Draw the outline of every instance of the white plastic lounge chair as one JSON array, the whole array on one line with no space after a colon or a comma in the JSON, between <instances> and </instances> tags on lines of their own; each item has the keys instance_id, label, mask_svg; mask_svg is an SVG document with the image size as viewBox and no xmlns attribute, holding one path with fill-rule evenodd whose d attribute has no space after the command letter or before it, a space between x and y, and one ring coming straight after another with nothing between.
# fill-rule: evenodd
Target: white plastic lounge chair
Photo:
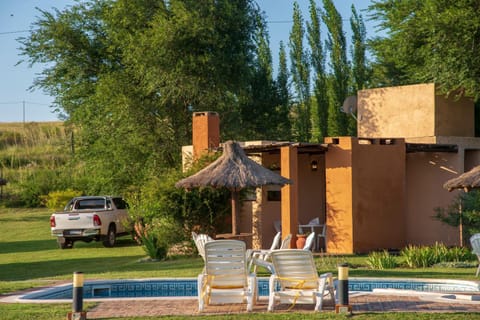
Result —
<instances>
[{"instance_id":1,"label":"white plastic lounge chair","mask_svg":"<svg viewBox=\"0 0 480 320\"><path fill-rule=\"evenodd\" d=\"M477 278L480 272L480 233L478 233L471 236L470 241L472 248L473 253L476 254L479 261L479 265L476 272L476 276Z\"/></svg>"},{"instance_id":2,"label":"white plastic lounge chair","mask_svg":"<svg viewBox=\"0 0 480 320\"><path fill-rule=\"evenodd\" d=\"M289 234L282 240L280 247L280 249L289 249L290 247L291 240L292 236L293 235Z\"/></svg>"},{"instance_id":3,"label":"white plastic lounge chair","mask_svg":"<svg viewBox=\"0 0 480 320\"><path fill-rule=\"evenodd\" d=\"M247 311L252 311L256 290L256 278L254 274L249 275L247 268L247 260L246 247L244 241L234 240L218 240L205 243L205 271L198 276L198 295L199 311L203 311L206 305L214 304L235 303L247 303Z\"/></svg>"},{"instance_id":4,"label":"white plastic lounge chair","mask_svg":"<svg viewBox=\"0 0 480 320\"><path fill-rule=\"evenodd\" d=\"M262 259L252 258L251 264L255 265L254 266L254 271L256 271L256 266L261 266L268 270L271 274L275 273L274 267L270 260L270 253L263 258L265 259ZM282 240L279 250L288 249L289 249L292 236L293 235L289 234Z\"/></svg>"},{"instance_id":5,"label":"white plastic lounge chair","mask_svg":"<svg viewBox=\"0 0 480 320\"><path fill-rule=\"evenodd\" d=\"M256 272L256 270L257 264L253 262L261 260L266 261L268 260L269 254L272 250L278 249L278 248L280 244L281 236L281 232L277 232L275 236L269 249L251 250L251 256L249 270L253 264L253 271Z\"/></svg>"},{"instance_id":6,"label":"white plastic lounge chair","mask_svg":"<svg viewBox=\"0 0 480 320\"><path fill-rule=\"evenodd\" d=\"M313 246L314 243L316 239L315 238L315 232L312 232L307 236L303 250L307 250L308 251L312 250Z\"/></svg>"},{"instance_id":7,"label":"white plastic lounge chair","mask_svg":"<svg viewBox=\"0 0 480 320\"><path fill-rule=\"evenodd\" d=\"M271 253L271 257L275 270L275 274L271 275L269 282L269 288L270 292L269 296L268 311L273 311L276 302L292 304L293 307L296 304L315 304L315 311L321 311L324 296L329 294L331 299L335 304L334 286L331 272L318 275L311 251L299 249L289 249L287 250L275 250Z\"/></svg>"},{"instance_id":8,"label":"white plastic lounge chair","mask_svg":"<svg viewBox=\"0 0 480 320\"><path fill-rule=\"evenodd\" d=\"M197 250L200 256L205 260L205 254L204 249L205 243L212 241L214 241L215 240L208 235L206 234L198 234L194 232L192 232L192 237L197 248Z\"/></svg>"}]
</instances>

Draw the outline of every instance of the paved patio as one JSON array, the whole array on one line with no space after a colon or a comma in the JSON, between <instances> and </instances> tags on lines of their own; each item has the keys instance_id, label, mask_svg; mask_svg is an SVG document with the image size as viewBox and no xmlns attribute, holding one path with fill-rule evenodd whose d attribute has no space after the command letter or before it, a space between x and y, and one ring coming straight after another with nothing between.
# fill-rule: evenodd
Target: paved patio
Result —
<instances>
[{"instance_id":1,"label":"paved patio","mask_svg":"<svg viewBox=\"0 0 480 320\"><path fill-rule=\"evenodd\" d=\"M372 312L478 312L480 316L480 301L470 302L460 302L456 301L452 302L440 302L433 299L417 296L394 295L384 294L364 294L350 297L350 305L352 306L354 314ZM109 317L146 316L159 316L172 315L189 316L198 315L196 299L189 299L175 299L137 300L110 301L100 302L97 306L88 311L88 319L99 319ZM208 306L202 314L205 315L218 315L246 313L246 306L241 304L228 304L230 305ZM298 313L311 313L313 309L313 305L296 305L290 310L291 305L278 305L274 312L279 313L293 312ZM254 312L267 312L267 300L263 298L254 308ZM323 312L334 312L334 307L331 301L325 300L324 305Z\"/></svg>"}]
</instances>

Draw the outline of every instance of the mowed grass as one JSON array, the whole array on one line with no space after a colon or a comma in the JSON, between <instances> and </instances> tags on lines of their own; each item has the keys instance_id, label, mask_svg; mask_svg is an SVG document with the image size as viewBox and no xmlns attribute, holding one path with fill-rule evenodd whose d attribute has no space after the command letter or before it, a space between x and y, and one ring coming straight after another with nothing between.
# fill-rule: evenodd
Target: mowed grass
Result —
<instances>
[{"instance_id":1,"label":"mowed grass","mask_svg":"<svg viewBox=\"0 0 480 320\"><path fill-rule=\"evenodd\" d=\"M142 248L128 237L119 238L119 245L113 248L104 248L101 243L93 242L89 243L77 242L74 249L59 250L54 238L50 236L49 220L50 212L45 209L0 209L0 294L6 294L25 289L53 284L72 280L73 272L82 271L87 279L116 279L164 277L196 277L203 267L203 261L198 256L182 256L159 262L141 262L146 256ZM329 256L315 258L320 272L330 271L336 273L336 268L339 263L347 262L351 265L350 276L377 277L441 278L475 280L475 268L443 268L409 269L401 268L379 271L371 270L365 267L366 256ZM10 304L0 303L0 319L35 319L42 320L65 319L66 313L72 309L70 304ZM355 314L354 319L414 319L418 320L429 319L480 319L480 314L414 314L400 313L384 314ZM289 319L293 318L312 319L319 317L313 314L296 314L281 315L261 314L214 316L200 316L195 318L202 319L267 319L273 317L277 319ZM324 319L340 319L345 317L339 315L322 313ZM121 318L124 319L153 319L147 317ZM175 317L167 317L161 319L180 319ZM94 304L86 304L86 308Z\"/></svg>"}]
</instances>

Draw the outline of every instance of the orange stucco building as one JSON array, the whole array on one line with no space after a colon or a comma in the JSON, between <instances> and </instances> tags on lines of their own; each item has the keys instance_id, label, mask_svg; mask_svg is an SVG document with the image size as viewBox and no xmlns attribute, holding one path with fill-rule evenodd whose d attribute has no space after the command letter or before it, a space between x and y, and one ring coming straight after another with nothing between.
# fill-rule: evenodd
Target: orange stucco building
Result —
<instances>
[{"instance_id":1,"label":"orange stucco building","mask_svg":"<svg viewBox=\"0 0 480 320\"><path fill-rule=\"evenodd\" d=\"M275 233L274 221L281 221L282 234L293 233L292 247L299 224L305 224L315 217L327 225L326 252L339 254L362 253L384 249L399 249L409 244L428 245L440 242L450 245L459 245L459 231L434 219L434 208L448 206L458 192L450 193L441 187L445 181L472 168L480 162L480 138L474 138L474 108L472 100L447 98L436 94L435 83L375 89L359 91L357 97L358 104L357 115L358 137L329 137L321 144L262 141L242 142L245 152L258 162L292 180L293 184L281 188L267 186L256 189L256 196L243 203L240 228L241 232L253 233L253 238L246 242L255 247L268 247ZM219 121L217 113L205 112L194 115L193 129L195 154L216 147L211 142L221 141L208 132L216 134ZM192 156L192 146L183 148L184 160Z\"/></svg>"}]
</instances>

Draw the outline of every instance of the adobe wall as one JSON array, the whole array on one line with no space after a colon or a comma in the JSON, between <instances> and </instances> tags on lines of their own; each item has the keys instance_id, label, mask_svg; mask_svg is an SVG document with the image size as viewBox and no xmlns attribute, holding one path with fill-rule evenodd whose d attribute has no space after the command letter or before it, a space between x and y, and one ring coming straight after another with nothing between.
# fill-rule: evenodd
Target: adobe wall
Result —
<instances>
[{"instance_id":1,"label":"adobe wall","mask_svg":"<svg viewBox=\"0 0 480 320\"><path fill-rule=\"evenodd\" d=\"M327 253L361 253L381 249L400 248L404 246L405 240L405 230L404 205L406 197L405 192L405 145L403 139L360 139L348 137L326 138L329 148L326 155L327 239Z\"/></svg>"},{"instance_id":2,"label":"adobe wall","mask_svg":"<svg viewBox=\"0 0 480 320\"><path fill-rule=\"evenodd\" d=\"M431 83L392 87L378 88L358 91L358 103L357 108L358 128L358 137L397 137L401 138L442 136L474 136L474 122L472 121L474 113L474 106L472 101L465 98L458 100L452 97L447 99L442 95L436 95L436 84Z\"/></svg>"},{"instance_id":3,"label":"adobe wall","mask_svg":"<svg viewBox=\"0 0 480 320\"><path fill-rule=\"evenodd\" d=\"M403 139L358 139L356 143L352 144L353 154L353 212L354 252L369 252L373 250L402 248L405 243L405 232L406 228L404 215L406 195L405 184L405 144Z\"/></svg>"},{"instance_id":4,"label":"adobe wall","mask_svg":"<svg viewBox=\"0 0 480 320\"><path fill-rule=\"evenodd\" d=\"M352 201L352 138L348 137L341 137L337 138L325 138L325 142L330 145L325 157L326 202L327 238L326 251L329 253L353 253L353 224Z\"/></svg>"},{"instance_id":5,"label":"adobe wall","mask_svg":"<svg viewBox=\"0 0 480 320\"><path fill-rule=\"evenodd\" d=\"M448 180L463 172L463 161L462 150L458 153L432 153L428 152L408 153L406 162L407 198L405 211L407 227L406 240L407 244L422 245L432 245L436 242L442 242L448 246L459 245L459 235L458 228L452 227L433 218L435 214L435 209L440 207L444 208L448 207L458 192L449 192L443 188L443 184Z\"/></svg>"},{"instance_id":6,"label":"adobe wall","mask_svg":"<svg viewBox=\"0 0 480 320\"><path fill-rule=\"evenodd\" d=\"M468 98L463 98L457 99L454 97L447 98L442 95L437 95L435 98L435 129L434 136L442 136L475 137L475 121L474 123L475 115L474 104L472 100Z\"/></svg>"}]
</instances>

